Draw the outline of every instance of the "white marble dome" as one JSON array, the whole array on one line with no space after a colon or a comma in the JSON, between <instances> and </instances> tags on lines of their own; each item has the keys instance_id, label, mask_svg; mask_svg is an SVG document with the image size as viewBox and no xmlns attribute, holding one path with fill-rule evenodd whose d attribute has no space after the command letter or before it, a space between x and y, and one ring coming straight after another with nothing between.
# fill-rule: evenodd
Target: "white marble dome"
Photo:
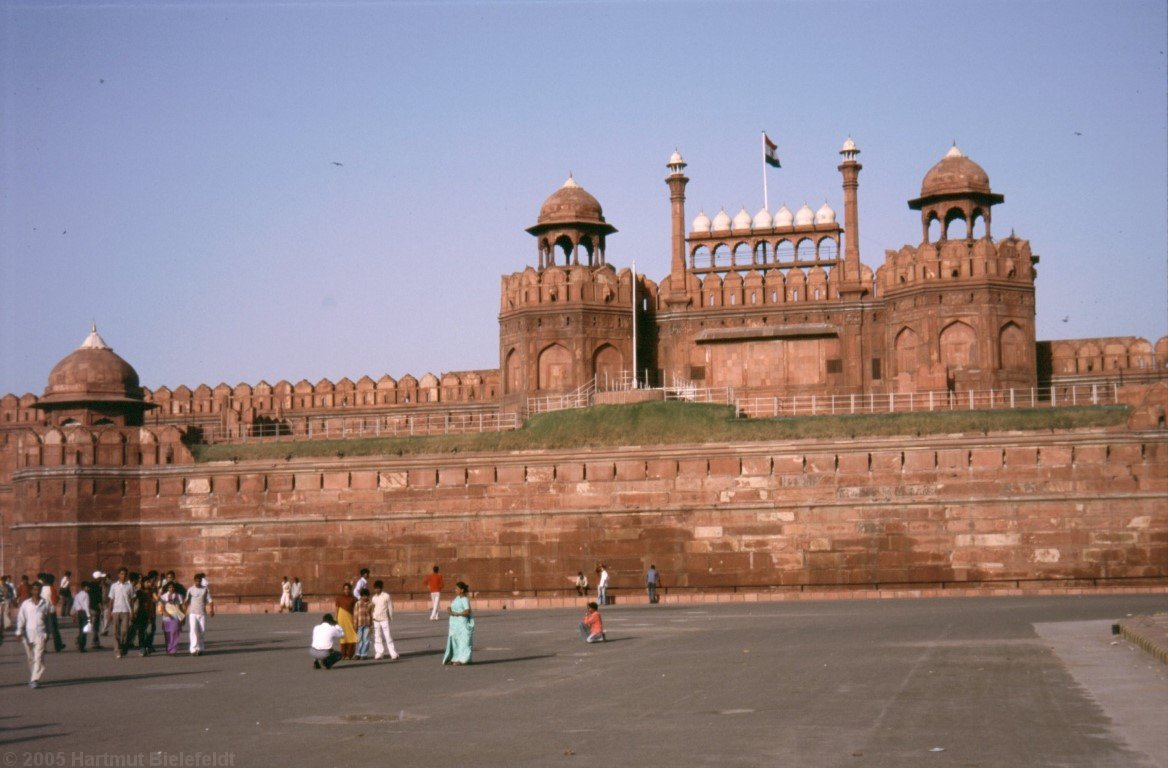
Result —
<instances>
[{"instance_id":1,"label":"white marble dome","mask_svg":"<svg viewBox=\"0 0 1168 768\"><path fill-rule=\"evenodd\" d=\"M723 208L714 218L712 224L712 231L725 231L731 229L731 218Z\"/></svg>"},{"instance_id":2,"label":"white marble dome","mask_svg":"<svg viewBox=\"0 0 1168 768\"><path fill-rule=\"evenodd\" d=\"M732 228L736 230L745 230L750 229L752 221L752 217L743 206L735 216L732 223Z\"/></svg>"},{"instance_id":3,"label":"white marble dome","mask_svg":"<svg viewBox=\"0 0 1168 768\"><path fill-rule=\"evenodd\" d=\"M701 210L693 220L691 227L691 231L695 232L708 233L711 229L711 219Z\"/></svg>"},{"instance_id":4,"label":"white marble dome","mask_svg":"<svg viewBox=\"0 0 1168 768\"><path fill-rule=\"evenodd\" d=\"M770 229L773 225L773 218L770 212L763 208L755 214L752 224L754 229Z\"/></svg>"},{"instance_id":5,"label":"white marble dome","mask_svg":"<svg viewBox=\"0 0 1168 768\"><path fill-rule=\"evenodd\" d=\"M793 223L793 214L784 203L774 216L773 225L776 227L790 227Z\"/></svg>"},{"instance_id":6,"label":"white marble dome","mask_svg":"<svg viewBox=\"0 0 1168 768\"><path fill-rule=\"evenodd\" d=\"M795 214L794 222L796 226L805 226L813 224L814 220L814 213L806 203L804 203Z\"/></svg>"},{"instance_id":7,"label":"white marble dome","mask_svg":"<svg viewBox=\"0 0 1168 768\"><path fill-rule=\"evenodd\" d=\"M814 220L816 224L831 224L836 222L836 213L826 202L816 211Z\"/></svg>"}]
</instances>

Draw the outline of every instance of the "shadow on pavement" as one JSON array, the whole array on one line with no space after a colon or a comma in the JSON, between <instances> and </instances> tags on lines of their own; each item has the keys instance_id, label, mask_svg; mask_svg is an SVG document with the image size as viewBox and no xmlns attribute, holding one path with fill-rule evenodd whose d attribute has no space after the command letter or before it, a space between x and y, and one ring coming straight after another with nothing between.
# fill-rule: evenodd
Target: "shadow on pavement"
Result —
<instances>
[{"instance_id":1,"label":"shadow on pavement","mask_svg":"<svg viewBox=\"0 0 1168 768\"><path fill-rule=\"evenodd\" d=\"M549 654L544 654L516 657L486 660L487 661L478 661L474 660L468 665L473 667L489 665L535 660L549 658L554 658L558 654L553 653Z\"/></svg>"},{"instance_id":2,"label":"shadow on pavement","mask_svg":"<svg viewBox=\"0 0 1168 768\"><path fill-rule=\"evenodd\" d=\"M43 733L8 739L3 737L3 732L0 730L0 746L3 746L34 741L61 736L67 736L72 733L59 732ZM28 726L31 727L47 727L60 725L56 723L39 726Z\"/></svg>"},{"instance_id":3,"label":"shadow on pavement","mask_svg":"<svg viewBox=\"0 0 1168 768\"><path fill-rule=\"evenodd\" d=\"M96 676L56 680L44 680L40 683L42 688L51 688L134 680L145 680L176 676L203 675L220 671L221 670L199 670L197 671L175 672L168 672L149 674L136 674ZM28 683L17 683L1 686L0 688L10 688L27 687Z\"/></svg>"}]
</instances>

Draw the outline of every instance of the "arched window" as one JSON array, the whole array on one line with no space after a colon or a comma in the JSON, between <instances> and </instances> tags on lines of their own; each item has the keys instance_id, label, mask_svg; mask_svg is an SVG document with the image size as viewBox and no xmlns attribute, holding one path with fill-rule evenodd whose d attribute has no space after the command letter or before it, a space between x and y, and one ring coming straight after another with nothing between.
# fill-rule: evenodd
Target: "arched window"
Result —
<instances>
[{"instance_id":1,"label":"arched window","mask_svg":"<svg viewBox=\"0 0 1168 768\"><path fill-rule=\"evenodd\" d=\"M910 328L906 327L899 332L895 341L895 356L897 373L912 373L918 368L918 356L919 336Z\"/></svg>"},{"instance_id":2,"label":"arched window","mask_svg":"<svg viewBox=\"0 0 1168 768\"><path fill-rule=\"evenodd\" d=\"M824 238L819 241L818 246L818 258L821 260L836 260L838 256L838 246L834 238Z\"/></svg>"},{"instance_id":3,"label":"arched window","mask_svg":"<svg viewBox=\"0 0 1168 768\"><path fill-rule=\"evenodd\" d=\"M815 247L810 238L804 238L797 243L796 250L796 258L800 261L814 261L815 257Z\"/></svg>"},{"instance_id":4,"label":"arched window","mask_svg":"<svg viewBox=\"0 0 1168 768\"><path fill-rule=\"evenodd\" d=\"M1026 370L1029 365L1029 357L1027 353L1027 347L1033 347L1033 341L1028 346L1025 334L1017 324L1011 322L1006 324L1002 329L999 336L1000 368L1008 370Z\"/></svg>"},{"instance_id":5,"label":"arched window","mask_svg":"<svg viewBox=\"0 0 1168 768\"><path fill-rule=\"evenodd\" d=\"M949 369L977 368L978 363L976 341L976 334L972 327L962 322L954 322L943 330L940 336L940 343L941 363Z\"/></svg>"},{"instance_id":6,"label":"arched window","mask_svg":"<svg viewBox=\"0 0 1168 768\"><path fill-rule=\"evenodd\" d=\"M788 240L782 240L777 245L775 251L775 260L779 262L790 262L794 260L795 256L795 248L792 242Z\"/></svg>"}]
</instances>

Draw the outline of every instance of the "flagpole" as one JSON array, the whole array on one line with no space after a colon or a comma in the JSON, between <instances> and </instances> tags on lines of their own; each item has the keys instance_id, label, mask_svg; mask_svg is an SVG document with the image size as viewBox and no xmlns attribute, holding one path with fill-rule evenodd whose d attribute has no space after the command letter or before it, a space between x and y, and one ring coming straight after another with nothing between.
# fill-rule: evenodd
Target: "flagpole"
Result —
<instances>
[{"instance_id":1,"label":"flagpole","mask_svg":"<svg viewBox=\"0 0 1168 768\"><path fill-rule=\"evenodd\" d=\"M764 194L764 209L769 210L769 202L766 171L766 135L764 130L761 135L763 152L762 153L762 171Z\"/></svg>"},{"instance_id":2,"label":"flagpole","mask_svg":"<svg viewBox=\"0 0 1168 768\"><path fill-rule=\"evenodd\" d=\"M636 272L635 259L632 262L632 282L631 286L632 302L632 388L637 389L637 303L636 280Z\"/></svg>"}]
</instances>

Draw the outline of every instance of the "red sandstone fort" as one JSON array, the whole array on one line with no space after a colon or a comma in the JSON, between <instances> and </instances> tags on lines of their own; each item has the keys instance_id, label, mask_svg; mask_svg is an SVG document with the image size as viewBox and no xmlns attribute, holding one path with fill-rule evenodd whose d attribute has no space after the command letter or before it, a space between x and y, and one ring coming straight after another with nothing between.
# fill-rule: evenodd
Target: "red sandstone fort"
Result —
<instances>
[{"instance_id":1,"label":"red sandstone fort","mask_svg":"<svg viewBox=\"0 0 1168 768\"><path fill-rule=\"evenodd\" d=\"M94 331L50 372L44 394L0 397L0 571L13 574L132 566L208 572L222 595L269 595L282 574L299 574L311 591L331 592L360 566L369 566L394 586L413 591L435 561L486 593L523 594L566 587L565 577L603 561L634 590L651 560L675 589L764 589L845 585L1163 583L1168 579L1168 337L1035 340L1035 255L1026 239L992 237L992 207L1004 201L980 166L953 147L926 175L909 208L920 213L921 243L887 251L874 272L859 255L858 149L850 138L840 150L844 221L828 206L696 215L686 230L686 163L676 151L667 165L672 234L671 269L659 282L608 263L607 239L616 232L597 200L571 178L545 201L533 226L535 264L501 278L498 369L412 376L144 389L135 371ZM424 456L195 462L188 443L413 434L516 427L527 414L554 408L670 396L733 402L744 417L934 409L1126 404L1131 412L1124 428L943 436Z\"/></svg>"}]
</instances>

